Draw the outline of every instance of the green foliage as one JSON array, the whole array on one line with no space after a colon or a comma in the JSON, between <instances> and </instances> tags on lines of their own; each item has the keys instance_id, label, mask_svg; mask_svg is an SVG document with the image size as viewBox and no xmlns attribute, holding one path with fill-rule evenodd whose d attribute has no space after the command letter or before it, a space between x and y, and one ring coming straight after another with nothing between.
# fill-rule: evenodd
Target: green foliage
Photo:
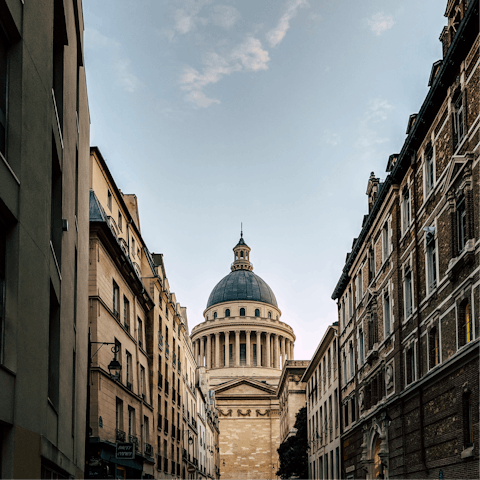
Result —
<instances>
[{"instance_id":1,"label":"green foliage","mask_svg":"<svg viewBox=\"0 0 480 480\"><path fill-rule=\"evenodd\" d=\"M290 437L284 442L280 446L277 451L279 455L280 467L276 475L283 479L292 478L308 479L308 459L307 448L308 444L307 433L307 409L304 407L297 412L294 428L298 430L295 435Z\"/></svg>"}]
</instances>

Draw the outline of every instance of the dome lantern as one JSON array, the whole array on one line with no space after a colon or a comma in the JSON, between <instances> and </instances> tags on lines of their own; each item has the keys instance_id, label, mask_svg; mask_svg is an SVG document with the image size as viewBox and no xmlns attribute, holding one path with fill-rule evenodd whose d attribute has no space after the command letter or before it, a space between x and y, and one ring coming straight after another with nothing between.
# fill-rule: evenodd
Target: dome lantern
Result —
<instances>
[{"instance_id":1,"label":"dome lantern","mask_svg":"<svg viewBox=\"0 0 480 480\"><path fill-rule=\"evenodd\" d=\"M254 266L250 263L249 258L250 252L251 250L245 242L243 238L243 231L241 231L241 237L237 245L233 248L234 254L234 261L231 266L232 272L238 270L245 270L252 271Z\"/></svg>"}]
</instances>

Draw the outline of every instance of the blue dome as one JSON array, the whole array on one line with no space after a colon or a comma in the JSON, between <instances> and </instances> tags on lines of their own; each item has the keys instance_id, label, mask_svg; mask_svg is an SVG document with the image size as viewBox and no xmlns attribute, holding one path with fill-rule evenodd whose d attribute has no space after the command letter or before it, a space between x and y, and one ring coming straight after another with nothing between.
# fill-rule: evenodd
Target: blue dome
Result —
<instances>
[{"instance_id":1,"label":"blue dome","mask_svg":"<svg viewBox=\"0 0 480 480\"><path fill-rule=\"evenodd\" d=\"M239 301L244 300L261 302L278 307L275 296L271 289L263 279L248 270L237 270L232 272L221 280L212 291L207 302L207 308L219 303L231 301Z\"/></svg>"}]
</instances>

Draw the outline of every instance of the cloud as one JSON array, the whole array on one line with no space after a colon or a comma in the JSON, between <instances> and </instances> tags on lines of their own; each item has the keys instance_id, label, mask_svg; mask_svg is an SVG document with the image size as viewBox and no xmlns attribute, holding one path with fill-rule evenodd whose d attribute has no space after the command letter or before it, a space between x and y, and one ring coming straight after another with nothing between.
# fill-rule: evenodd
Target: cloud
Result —
<instances>
[{"instance_id":1,"label":"cloud","mask_svg":"<svg viewBox=\"0 0 480 480\"><path fill-rule=\"evenodd\" d=\"M186 34L193 30L197 23L204 25L209 21L205 18L199 16L201 9L207 4L211 3L211 0L186 0L181 8L177 8L174 13L174 18L175 24L174 29L181 34Z\"/></svg>"},{"instance_id":2,"label":"cloud","mask_svg":"<svg viewBox=\"0 0 480 480\"><path fill-rule=\"evenodd\" d=\"M85 42L86 48L97 49L110 49L112 52L112 58L113 70L115 74L116 83L121 87L124 92L129 93L133 93L144 85L141 81L133 72L130 59L122 56L121 44L115 40L107 37L96 30L92 28L85 28Z\"/></svg>"},{"instance_id":3,"label":"cloud","mask_svg":"<svg viewBox=\"0 0 480 480\"><path fill-rule=\"evenodd\" d=\"M324 130L323 135L322 137L324 142L328 144L328 145L335 146L339 144L341 139L340 135L328 129Z\"/></svg>"},{"instance_id":4,"label":"cloud","mask_svg":"<svg viewBox=\"0 0 480 480\"><path fill-rule=\"evenodd\" d=\"M224 76L229 75L235 72L247 71L254 72L268 69L269 56L268 51L264 50L260 41L252 36L247 36L243 42L235 47L229 54L223 56L213 52L208 53L204 58L204 66L201 72L191 67L185 67L180 78L180 84L182 89L188 92L187 99L194 102L201 107L207 107L214 103L220 103L219 100L209 98L203 91L204 88L221 80Z\"/></svg>"},{"instance_id":5,"label":"cloud","mask_svg":"<svg viewBox=\"0 0 480 480\"><path fill-rule=\"evenodd\" d=\"M299 8L307 6L308 4L307 0L289 0L286 4L285 12L280 19L276 27L270 30L266 35L268 42L271 47L275 47L282 41L290 27L290 22L296 15Z\"/></svg>"},{"instance_id":6,"label":"cloud","mask_svg":"<svg viewBox=\"0 0 480 480\"><path fill-rule=\"evenodd\" d=\"M395 22L392 15L386 15L380 12L372 16L372 18L367 20L367 22L370 28L377 36L388 30L394 26Z\"/></svg>"},{"instance_id":7,"label":"cloud","mask_svg":"<svg viewBox=\"0 0 480 480\"><path fill-rule=\"evenodd\" d=\"M222 5L216 5L213 9L214 12L212 16L213 22L216 25L226 29L231 28L236 22L239 19L240 15L237 9L232 6Z\"/></svg>"}]
</instances>

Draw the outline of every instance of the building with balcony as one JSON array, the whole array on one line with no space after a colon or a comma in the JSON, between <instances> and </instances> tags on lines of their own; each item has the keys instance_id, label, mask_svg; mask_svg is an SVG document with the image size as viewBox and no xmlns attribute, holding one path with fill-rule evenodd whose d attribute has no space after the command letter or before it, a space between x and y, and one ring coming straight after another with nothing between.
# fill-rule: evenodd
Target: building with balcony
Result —
<instances>
[{"instance_id":1,"label":"building with balcony","mask_svg":"<svg viewBox=\"0 0 480 480\"><path fill-rule=\"evenodd\" d=\"M250 261L250 250L242 235L234 250L234 261L231 266L231 272L216 285L209 298L204 314L205 321L192 329L192 341L195 347L195 359L199 366L204 366L209 376L210 387L214 390L220 421L220 458L222 478L270 478L273 465L278 464L277 448L280 442L279 408L277 389L283 366L288 359L292 360L295 337L292 327L280 321L281 313L274 294L266 282L252 272L253 266Z\"/></svg>"},{"instance_id":2,"label":"building with balcony","mask_svg":"<svg viewBox=\"0 0 480 480\"><path fill-rule=\"evenodd\" d=\"M340 436L340 419L339 404L340 394L338 368L338 323L336 322L328 327L304 373L302 380L306 385L307 393L307 402L308 455L309 479L341 479Z\"/></svg>"},{"instance_id":3,"label":"building with balcony","mask_svg":"<svg viewBox=\"0 0 480 480\"><path fill-rule=\"evenodd\" d=\"M480 238L479 205L479 64L478 1L448 0L445 15L449 22L442 32L443 58L433 64L429 82L429 91L418 113L409 117L406 139L399 154L391 155L387 163L387 177L383 182L372 173L367 185L368 207L359 236L355 240L332 296L338 303L342 441L343 478L477 478L479 474L478 402L480 270L479 253Z\"/></svg>"},{"instance_id":4,"label":"building with balcony","mask_svg":"<svg viewBox=\"0 0 480 480\"><path fill-rule=\"evenodd\" d=\"M80 0L33 2L0 0L0 474L0 478L83 478L85 465L84 457L87 372L87 339L89 115L84 65L82 4Z\"/></svg>"}]
</instances>

